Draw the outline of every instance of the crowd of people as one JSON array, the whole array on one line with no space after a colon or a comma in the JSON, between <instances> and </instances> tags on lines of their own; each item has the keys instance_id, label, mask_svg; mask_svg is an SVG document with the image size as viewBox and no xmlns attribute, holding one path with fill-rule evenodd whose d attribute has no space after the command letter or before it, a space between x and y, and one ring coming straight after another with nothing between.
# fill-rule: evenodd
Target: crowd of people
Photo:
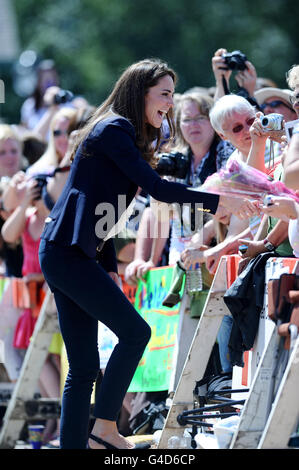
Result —
<instances>
[{"instance_id":1,"label":"crowd of people","mask_svg":"<svg viewBox=\"0 0 299 470\"><path fill-rule=\"evenodd\" d=\"M287 187L299 192L299 65L294 65L286 73L286 88L281 89L271 80L258 77L254 66L248 59L235 75L238 91L234 93L229 92L232 71L223 57L228 52L222 48L216 51L211 63L216 87L208 88L196 86L180 94L172 91L165 79L169 104L161 104L160 121L153 127L160 127L161 135L156 134L155 170L163 180L184 185L195 190L200 188L209 176L225 168L232 159L242 162L264 173L272 180L284 182ZM44 292L48 285L39 259L40 239L46 225L48 229L55 218L48 220L56 203L71 180L70 173L75 161L74 148L78 148L78 135L90 123L95 123L96 108L82 97L77 97L60 88L58 75L53 61L44 61L39 64L36 91L24 103L20 112L20 122L14 125L0 122L0 222L1 226L0 247L1 275L10 278L22 278L25 284L35 283L39 292ZM242 213L227 203L219 204L217 211L206 211L198 223L193 206L183 207L183 194L178 199L179 204L162 190L153 189L144 176L144 186L139 185L125 229L114 236L118 272L124 284L135 286L151 267L175 265L174 276L180 276L189 270L201 268L204 278L204 286L209 289L222 255L239 254L242 258L238 272L245 270L253 259L264 253L285 257L299 257L299 204L293 199L286 197L272 197L271 205L248 206ZM60 356L63 343L62 336L57 334L53 338L39 381L41 396L55 398L60 396ZM12 347L20 351L20 365L28 347L37 318L35 310L28 308L22 311L15 327ZM230 372L235 363L230 355L229 342L233 324L233 316L225 316L217 336L222 371ZM47 422L43 441L59 447L59 422ZM282 130L267 130L261 124L261 118L272 113L282 114ZM128 395L123 400L122 415L128 417L122 428L127 428L138 394ZM68 209L79 213L84 210L81 201L73 199ZM108 250L102 256L109 272L114 270L107 257ZM285 124L297 120L291 128L291 135L286 135ZM108 446L106 440L94 437L94 441L101 446ZM170 119L166 119L170 108L174 116L174 130ZM64 300L58 296L56 285L50 286L56 294L56 302ZM242 254L239 250L241 243L248 247ZM147 338L147 332L140 324L140 332ZM138 223L132 214L132 210L139 213ZM169 302L177 303L179 299L170 296ZM16 382L17 376L11 372L11 380ZM90 152L95 151L90 138ZM67 411L62 418L67 422ZM116 152L113 142L111 153ZM119 439L115 444L124 445ZM146 143L142 144L146 155ZM144 397L144 403L148 403L148 397Z\"/></svg>"},{"instance_id":2,"label":"crowd of people","mask_svg":"<svg viewBox=\"0 0 299 470\"><path fill-rule=\"evenodd\" d=\"M223 70L225 49L218 49L212 59L212 66L215 78L214 100L210 98L210 88L204 93L202 88L197 92L193 88L175 99L177 139L171 150L174 154L179 151L184 153L190 165L186 176L193 187L199 187L208 176L226 165L228 160L233 158L244 162L268 175L275 180L285 181L288 187L298 190L297 184L289 185L289 159L294 158L294 146L297 139L295 132L290 143L286 141L285 130L272 130L266 133L261 124L261 116L276 113L282 115L285 123L298 120L299 114L298 94L299 76L299 66L293 66L287 74L288 89L279 89L273 81L257 77L256 68L247 60L245 70L234 75L238 84L248 94L225 94L222 77L228 81L233 71ZM173 208L171 222L167 211L164 217L161 203L155 217L151 219L148 214L143 215L149 226L153 223L159 225L155 232L164 236L153 239L145 237L143 229L137 235L137 247L134 260L126 267L125 278L128 283L136 283L151 267L158 266L165 246L168 248L168 262L172 265L178 262L187 270L200 264L204 273L215 274L221 257L225 255L238 254L243 258L238 271L243 270L250 260L265 252L274 251L276 256L298 256L295 228L295 222L283 217L283 208L280 212L277 206L283 207L283 200L276 197L274 205L264 208L262 214L241 220L224 207L213 216L209 216L201 229L191 236L192 231L190 225L180 234L181 223ZM227 372L232 370L228 347L233 321L232 316L225 316L218 334L219 349L223 371ZM238 247L244 243L248 249L241 254ZM288 204L298 208L297 203L288 198ZM292 173L295 182L296 165L293 162ZM213 139L218 143L211 154ZM292 244L290 244L290 230L292 230ZM207 287L210 283L205 275ZM172 283L177 286L177 278Z\"/></svg>"}]
</instances>

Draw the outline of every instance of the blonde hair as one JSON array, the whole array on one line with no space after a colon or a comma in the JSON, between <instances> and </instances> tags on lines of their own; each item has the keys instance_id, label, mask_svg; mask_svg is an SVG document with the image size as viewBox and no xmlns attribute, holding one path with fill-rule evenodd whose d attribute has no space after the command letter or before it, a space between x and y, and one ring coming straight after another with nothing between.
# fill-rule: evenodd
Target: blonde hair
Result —
<instances>
[{"instance_id":1,"label":"blonde hair","mask_svg":"<svg viewBox=\"0 0 299 470\"><path fill-rule=\"evenodd\" d=\"M287 83L291 89L295 89L298 85L299 87L299 65L293 65L291 69L286 73L286 79Z\"/></svg>"},{"instance_id":2,"label":"blonde hair","mask_svg":"<svg viewBox=\"0 0 299 470\"><path fill-rule=\"evenodd\" d=\"M37 171L44 170L50 167L56 167L59 163L61 159L56 150L55 143L54 133L53 132L57 121L62 118L65 118L69 120L68 130L70 134L75 128L77 120L78 109L69 108L65 107L58 110L51 120L49 128L50 132L49 140L47 148L44 154L31 166L31 170Z\"/></svg>"},{"instance_id":3,"label":"blonde hair","mask_svg":"<svg viewBox=\"0 0 299 470\"><path fill-rule=\"evenodd\" d=\"M24 157L22 153L23 151L23 143L16 132L13 128L13 127L7 124L0 124L0 144L5 141L9 139L13 140L18 143L19 151L19 169L26 166L27 165L27 161Z\"/></svg>"},{"instance_id":4,"label":"blonde hair","mask_svg":"<svg viewBox=\"0 0 299 470\"><path fill-rule=\"evenodd\" d=\"M216 239L217 244L223 242L225 239L227 235L228 230L228 226L225 224L214 219L214 223Z\"/></svg>"},{"instance_id":5,"label":"blonde hair","mask_svg":"<svg viewBox=\"0 0 299 470\"><path fill-rule=\"evenodd\" d=\"M0 142L3 141L10 139L17 141L20 147L20 150L22 150L22 142L15 131L14 130L10 125L6 124L0 124Z\"/></svg>"}]
</instances>

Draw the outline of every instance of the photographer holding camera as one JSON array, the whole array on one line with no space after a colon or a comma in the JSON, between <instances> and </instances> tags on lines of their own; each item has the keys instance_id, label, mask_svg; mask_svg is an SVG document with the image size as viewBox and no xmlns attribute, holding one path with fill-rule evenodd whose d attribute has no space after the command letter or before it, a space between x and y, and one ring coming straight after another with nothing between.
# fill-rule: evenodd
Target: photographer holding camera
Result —
<instances>
[{"instance_id":1,"label":"photographer holding camera","mask_svg":"<svg viewBox=\"0 0 299 470\"><path fill-rule=\"evenodd\" d=\"M54 116L51 121L50 128L50 135L48 144L45 152L34 164L27 168L26 172L18 172L17 176L11 180L3 195L3 199L7 210L12 211L20 204L24 196L26 184L26 181L37 176L37 182L41 184L41 180L38 176L42 175L44 179L53 172L56 167L58 167L64 157L68 147L69 137L70 134L74 129L76 122L77 110L70 108L61 108Z\"/></svg>"},{"instance_id":2,"label":"photographer holding camera","mask_svg":"<svg viewBox=\"0 0 299 470\"><path fill-rule=\"evenodd\" d=\"M212 67L216 82L216 89L214 99L215 101L224 95L230 93L229 88L229 82L233 71L237 71L235 78L238 85L238 94L248 99L254 106L256 103L253 97L256 86L257 76L255 67L241 51L234 51L229 54L225 48L219 48L215 53L212 59Z\"/></svg>"},{"instance_id":3,"label":"photographer holding camera","mask_svg":"<svg viewBox=\"0 0 299 470\"><path fill-rule=\"evenodd\" d=\"M40 120L48 110L49 103L45 103L44 97L48 89L51 88L59 90L59 79L54 61L46 58L39 63L36 69L36 85L31 96L26 99L22 105L20 113L21 115L20 124L30 130L34 130Z\"/></svg>"},{"instance_id":4,"label":"photographer holding camera","mask_svg":"<svg viewBox=\"0 0 299 470\"><path fill-rule=\"evenodd\" d=\"M21 108L21 115L20 124L27 129L31 130L46 142L50 136L48 134L50 122L56 113L62 106L67 105L75 98L72 92L60 88L58 74L53 60L47 59L40 62L36 70L36 85L32 95L25 100Z\"/></svg>"},{"instance_id":5,"label":"photographer holding camera","mask_svg":"<svg viewBox=\"0 0 299 470\"><path fill-rule=\"evenodd\" d=\"M292 91L288 89L283 89L271 87L266 87L259 90L255 91L254 95L258 103L261 110L264 114L268 116L277 114L283 117L284 122L288 122L296 119L297 115L291 101L292 99ZM272 131L271 139L276 141L280 143L282 142L282 136L285 135L284 124L280 127Z\"/></svg>"}]
</instances>

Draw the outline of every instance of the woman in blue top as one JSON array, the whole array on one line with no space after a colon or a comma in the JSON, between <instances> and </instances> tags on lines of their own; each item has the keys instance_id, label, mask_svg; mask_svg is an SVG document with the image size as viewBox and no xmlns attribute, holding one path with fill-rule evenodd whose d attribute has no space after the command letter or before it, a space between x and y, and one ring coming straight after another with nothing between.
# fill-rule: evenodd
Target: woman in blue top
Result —
<instances>
[{"instance_id":1,"label":"woman in blue top","mask_svg":"<svg viewBox=\"0 0 299 470\"><path fill-rule=\"evenodd\" d=\"M109 448L130 449L133 445L118 433L116 421L124 397L151 334L150 328L133 307L119 288L113 237L119 227L114 225L121 222L139 186L155 198L160 201L198 204L204 210L215 213L219 204L224 205L242 218L257 212L251 202L192 191L183 185L161 179L152 168L155 149L159 144L162 122L166 117L172 134L174 129L172 118L173 97L176 75L167 65L157 60L144 60L129 67L121 76L107 100L102 104L79 134L69 176L61 195L46 221L39 252L42 270L55 298L61 330L68 355L69 370L65 385L62 402L60 442L62 448L86 448L87 440L90 448ZM94 408L95 423L88 441L88 427L92 387L99 370L99 357L97 345L97 328L99 320L116 334L119 339L107 365Z\"/></svg>"}]
</instances>

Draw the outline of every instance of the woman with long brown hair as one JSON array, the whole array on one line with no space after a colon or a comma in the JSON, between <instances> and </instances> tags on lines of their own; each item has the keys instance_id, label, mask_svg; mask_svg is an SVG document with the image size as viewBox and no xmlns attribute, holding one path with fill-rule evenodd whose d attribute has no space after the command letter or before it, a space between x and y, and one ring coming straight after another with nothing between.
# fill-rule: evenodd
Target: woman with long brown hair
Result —
<instances>
[{"instance_id":1,"label":"woman with long brown hair","mask_svg":"<svg viewBox=\"0 0 299 470\"><path fill-rule=\"evenodd\" d=\"M142 187L156 199L161 201L199 204L203 210L215 213L219 204L229 205L233 211L241 216L255 213L255 207L251 203L188 190L186 186L162 180L152 168L155 149L159 144L162 123L165 118L169 121L169 129L173 130L172 115L173 97L176 78L175 74L167 65L158 60L143 60L127 68L116 84L110 96L98 109L79 134L70 173L61 195L47 219L41 242L39 255L42 269L56 302L61 330L68 355L69 372L66 380L62 402L60 442L62 448L85 448L88 437L88 425L92 387L99 370L99 357L97 345L97 329L99 320L116 334L119 340L110 357L96 400L93 413L96 418L88 443L91 448L131 449L133 444L118 433L116 421L124 397L151 334L150 328L135 310L118 286L117 266L113 241L113 236L120 231L138 187Z\"/></svg>"}]
</instances>

